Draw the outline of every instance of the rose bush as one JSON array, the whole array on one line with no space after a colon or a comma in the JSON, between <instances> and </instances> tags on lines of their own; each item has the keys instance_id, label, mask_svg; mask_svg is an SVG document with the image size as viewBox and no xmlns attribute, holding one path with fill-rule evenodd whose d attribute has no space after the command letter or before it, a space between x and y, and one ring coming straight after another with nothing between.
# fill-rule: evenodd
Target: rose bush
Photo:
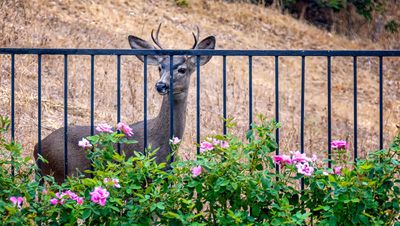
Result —
<instances>
[{"instance_id":1,"label":"rose bush","mask_svg":"<svg viewBox=\"0 0 400 226\"><path fill-rule=\"evenodd\" d=\"M135 133L127 124L119 123L115 130L108 124L101 124L96 128L99 134L83 138L79 144L92 162L92 169L68 178L63 184L58 185L51 176L40 176L39 170L30 159L22 156L21 146L14 142L9 142L3 136L7 131L10 124L6 118L0 118L0 202L1 220L4 224L27 225L41 224L46 225L96 225L101 224L112 225L314 225L399 225L400 210L399 203L400 187L399 172L400 134L397 135L388 149L373 152L365 159L359 159L356 163L350 162L347 141L332 141L332 168L328 168L325 160L296 151L281 150L284 154L276 155L277 144L274 137L275 131L280 125L274 121L267 121L265 117L259 115L259 123L252 125L252 129L246 134L246 142L232 135L214 135L207 138L199 144L200 153L193 159L177 159L167 171L165 163L157 164L155 160L156 149L149 147L146 155L136 152L130 159L115 150L118 144L128 144L137 142L129 138ZM179 147L180 138L174 137L169 141L174 154ZM14 176L9 175L13 168Z\"/></svg>"}]
</instances>

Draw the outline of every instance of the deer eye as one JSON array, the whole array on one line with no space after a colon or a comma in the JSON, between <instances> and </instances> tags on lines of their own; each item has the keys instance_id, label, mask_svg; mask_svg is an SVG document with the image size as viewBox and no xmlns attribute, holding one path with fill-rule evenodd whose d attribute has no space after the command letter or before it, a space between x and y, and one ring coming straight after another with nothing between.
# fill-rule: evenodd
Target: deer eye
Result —
<instances>
[{"instance_id":1,"label":"deer eye","mask_svg":"<svg viewBox=\"0 0 400 226\"><path fill-rule=\"evenodd\" d=\"M184 74L186 72L186 68L179 68L178 71L179 73Z\"/></svg>"}]
</instances>

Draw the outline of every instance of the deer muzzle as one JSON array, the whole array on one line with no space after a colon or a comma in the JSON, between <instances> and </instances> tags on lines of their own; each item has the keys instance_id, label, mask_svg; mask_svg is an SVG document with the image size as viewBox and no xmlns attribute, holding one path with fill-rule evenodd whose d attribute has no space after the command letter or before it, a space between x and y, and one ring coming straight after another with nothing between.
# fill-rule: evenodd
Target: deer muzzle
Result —
<instances>
[{"instance_id":1,"label":"deer muzzle","mask_svg":"<svg viewBox=\"0 0 400 226\"><path fill-rule=\"evenodd\" d=\"M162 95L163 95L167 94L169 90L169 86L165 83L160 82L156 83L156 88L158 93Z\"/></svg>"}]
</instances>

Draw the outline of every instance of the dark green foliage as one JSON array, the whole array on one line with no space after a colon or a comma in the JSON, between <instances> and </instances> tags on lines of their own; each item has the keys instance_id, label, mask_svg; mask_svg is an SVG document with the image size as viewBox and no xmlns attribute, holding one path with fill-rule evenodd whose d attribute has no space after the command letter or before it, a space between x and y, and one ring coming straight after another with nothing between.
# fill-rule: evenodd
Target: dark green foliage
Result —
<instances>
[{"instance_id":1,"label":"dark green foliage","mask_svg":"<svg viewBox=\"0 0 400 226\"><path fill-rule=\"evenodd\" d=\"M385 29L388 31L392 33L395 33L399 31L400 27L400 22L399 22L395 20L390 20L387 24L386 22Z\"/></svg>"},{"instance_id":2,"label":"dark green foliage","mask_svg":"<svg viewBox=\"0 0 400 226\"><path fill-rule=\"evenodd\" d=\"M175 0L175 2L178 6L183 7L188 7L189 5L188 1L186 0Z\"/></svg>"},{"instance_id":3,"label":"dark green foliage","mask_svg":"<svg viewBox=\"0 0 400 226\"><path fill-rule=\"evenodd\" d=\"M214 135L204 141L214 145L213 149L202 152L195 160L178 160L172 164L172 170L165 171L165 163L157 164L154 157L157 150L149 151L148 156L138 153L127 159L124 154L119 155L115 149L116 143L129 143L134 141L126 139L124 134L112 133L101 133L87 138L93 146L88 152L88 157L92 160L94 171L88 171L90 177L81 176L71 177L61 185L55 184L53 177L42 177L36 174L37 168L29 159L21 156L22 147L14 142L8 142L0 135L0 215L2 224L21 225L70 225L82 224L87 225L308 225L312 221L316 225L392 225L400 220L400 183L399 176L400 132L388 149L372 152L367 159L358 161L354 167L342 156L347 154L344 149L337 153L334 164L342 164L343 168L340 174L333 174L332 170L317 165L314 159L312 164L315 170L311 176L305 176L298 172L294 164L282 165L278 174L273 158L277 144L274 137L275 131L280 125L274 121L267 121L265 117L260 115L257 121L247 133L247 141L243 141L232 135ZM85 200L82 205L65 197L62 204L51 205L50 200L56 197L56 192L72 191ZM101 206L91 200L91 193L95 187L101 187L109 192L105 205ZM4 134L9 126L9 120L0 117L0 134ZM19 207L10 201L11 196L24 197L23 204ZM306 190L300 191L298 185L300 178L304 180ZM118 178L120 187L106 181L111 178ZM11 165L15 170L15 177L10 176ZM201 167L201 173L194 174L195 167ZM179 145L171 143L172 150L176 151ZM229 146L223 146L222 142L226 142ZM234 124L228 120L228 125Z\"/></svg>"}]
</instances>

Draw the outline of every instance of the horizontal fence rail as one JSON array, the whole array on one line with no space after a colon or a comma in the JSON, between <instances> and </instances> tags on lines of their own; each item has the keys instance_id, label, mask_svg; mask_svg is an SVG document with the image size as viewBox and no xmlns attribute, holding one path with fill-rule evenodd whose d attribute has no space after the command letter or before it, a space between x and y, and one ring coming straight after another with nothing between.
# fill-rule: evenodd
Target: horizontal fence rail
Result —
<instances>
[{"instance_id":1,"label":"horizontal fence rail","mask_svg":"<svg viewBox=\"0 0 400 226\"><path fill-rule=\"evenodd\" d=\"M275 71L274 75L275 91L275 120L279 123L279 61L280 57L296 56L301 57L301 74L300 133L300 151L304 154L304 123L305 115L304 111L305 101L305 80L306 76L305 67L306 58L314 56L326 57L327 63L327 126L328 158L331 159L332 123L332 105L331 78L332 57L353 57L353 71L354 143L354 162L358 158L357 141L357 71L357 57L379 57L379 148L383 149L383 73L383 63L385 57L400 57L400 50L386 50L382 51L374 50L272 50L148 50L114 49L45 49L23 48L0 48L0 55L11 55L11 104L10 108L11 122L11 139L15 140L15 58L19 55L33 54L38 56L37 70L38 76L38 151L41 155L41 120L42 108L41 98L42 83L41 79L42 67L41 69L43 55L60 55L64 56L64 162L64 173L66 177L68 170L68 100L68 55L90 55L90 135L94 134L94 124L95 56L106 55L116 56L117 82L117 92L116 96L117 110L117 122L121 121L121 55L143 55L143 74L144 82L143 86L144 98L144 135L143 139L144 147L148 145L147 116L147 76L148 56L161 55L170 58L169 68L173 68L173 60L174 56L188 55L195 56L197 64L196 69L196 141L200 144L200 81L201 77L200 66L200 56L222 56L223 106L223 118L227 119L227 57L236 56L248 56L248 87L249 115L248 121L250 130L253 122L253 56L274 56ZM169 98L170 110L170 138L173 136L174 105L173 92L173 70L170 70L170 94ZM278 146L275 154L279 154L280 133L278 128L276 135ZM223 135L227 134L227 125L224 119L223 126ZM118 145L118 152L122 151ZM41 161L37 163L41 168ZM331 161L327 165L331 168ZM303 181L300 187L304 187ZM196 152L199 153L199 147Z\"/></svg>"},{"instance_id":2,"label":"horizontal fence rail","mask_svg":"<svg viewBox=\"0 0 400 226\"><path fill-rule=\"evenodd\" d=\"M55 55L133 55L183 55L204 56L208 55L217 56L344 56L371 57L375 56L392 57L400 57L400 50L165 50L167 49L159 50L143 50L121 49L57 49L23 48L0 48L0 54L32 54Z\"/></svg>"}]
</instances>

